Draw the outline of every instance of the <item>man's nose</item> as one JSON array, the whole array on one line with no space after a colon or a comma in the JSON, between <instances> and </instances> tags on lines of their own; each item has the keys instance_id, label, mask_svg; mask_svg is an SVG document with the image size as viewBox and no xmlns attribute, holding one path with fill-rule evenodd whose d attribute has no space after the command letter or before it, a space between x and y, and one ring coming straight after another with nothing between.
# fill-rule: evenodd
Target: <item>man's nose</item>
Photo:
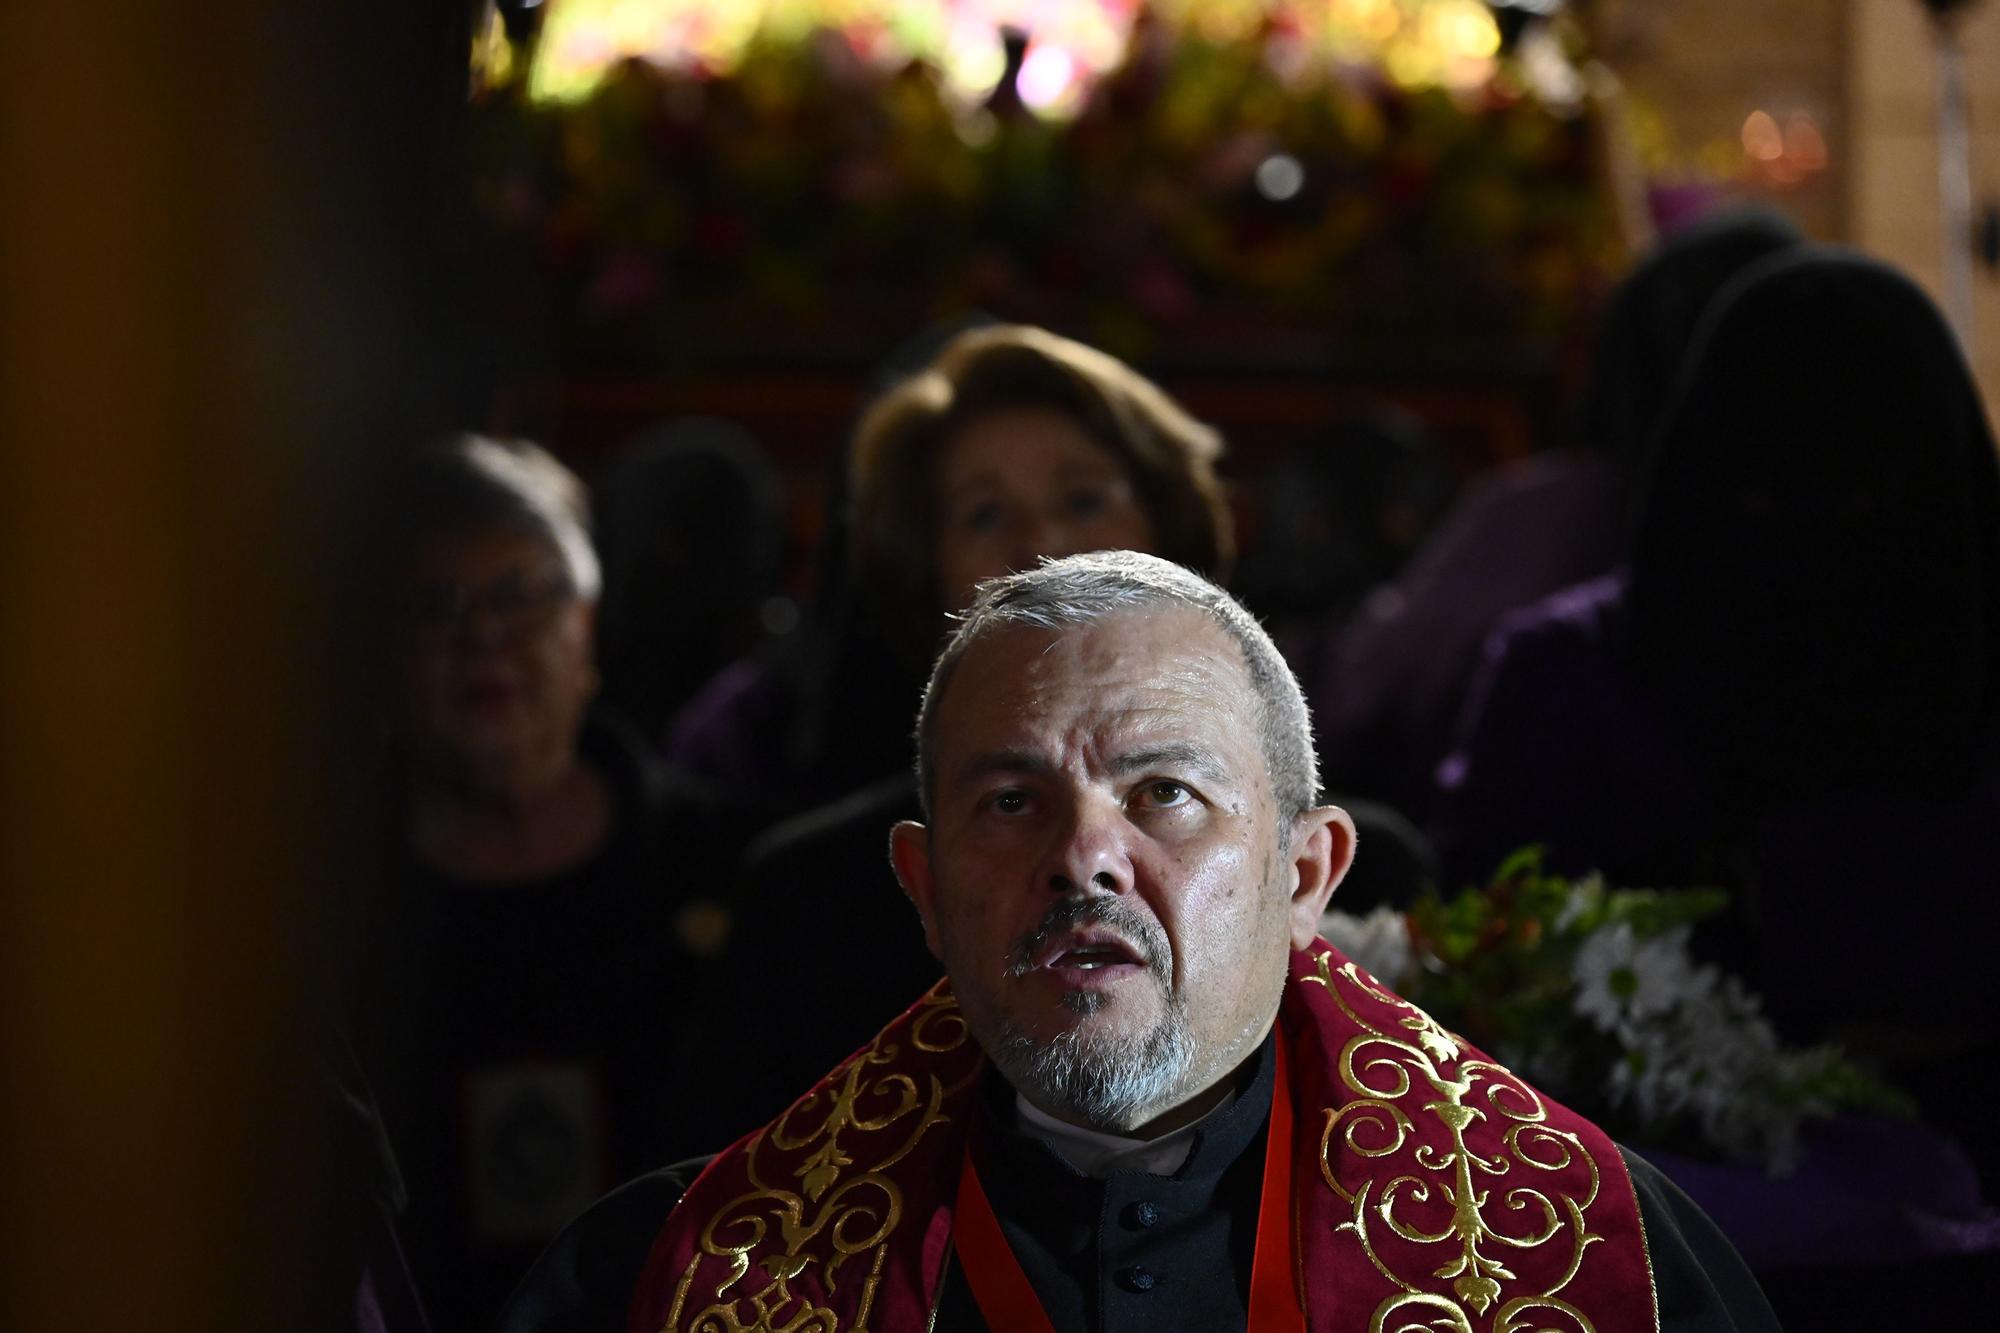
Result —
<instances>
[{"instance_id":1,"label":"man's nose","mask_svg":"<svg viewBox=\"0 0 2000 1333\"><path fill-rule=\"evenodd\" d=\"M1083 893L1123 893L1132 886L1132 871L1123 812L1110 802L1086 800L1073 805L1057 828L1043 868L1043 879L1050 891L1060 895Z\"/></svg>"}]
</instances>

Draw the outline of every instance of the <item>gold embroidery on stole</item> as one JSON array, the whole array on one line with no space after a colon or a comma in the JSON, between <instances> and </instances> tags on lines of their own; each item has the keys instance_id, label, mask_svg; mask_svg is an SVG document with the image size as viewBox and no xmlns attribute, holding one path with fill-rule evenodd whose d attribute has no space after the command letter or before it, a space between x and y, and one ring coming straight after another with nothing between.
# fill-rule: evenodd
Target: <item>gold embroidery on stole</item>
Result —
<instances>
[{"instance_id":1,"label":"gold embroidery on stole","mask_svg":"<svg viewBox=\"0 0 2000 1333\"><path fill-rule=\"evenodd\" d=\"M865 1333L893 1233L904 1218L902 1192L886 1173L910 1154L928 1131L951 1121L941 1108L978 1075L978 1061L950 1085L943 1082L931 1061L912 1062L915 1072L884 1072L903 1056L891 1037L905 1031L912 1050L934 1056L957 1052L970 1038L953 996L941 985L926 996L908 1024L894 1024L837 1072L826 1087L803 1098L744 1146L752 1189L726 1202L703 1227L697 1253L677 1287L665 1333L843 1333L838 1312L794 1292L790 1283L817 1263L827 1292L838 1291L849 1261L864 1256L851 1333ZM689 1324L680 1323L697 1270L706 1258L726 1260L730 1270ZM750 1273L752 1254L775 1226L783 1247L757 1260L764 1284L753 1291L729 1292Z\"/></svg>"},{"instance_id":2,"label":"gold embroidery on stole","mask_svg":"<svg viewBox=\"0 0 2000 1333\"><path fill-rule=\"evenodd\" d=\"M1503 1068L1484 1060L1462 1060L1464 1044L1417 1007L1370 983L1350 961L1335 971L1323 952L1308 983L1320 984L1362 1033L1349 1041L1338 1056L1338 1077L1354 1099L1325 1110L1319 1162L1322 1178L1353 1211L1337 1230L1354 1234L1373 1267L1398 1290L1376 1307L1370 1333L1524 1333L1552 1314L1563 1320L1559 1330L1595 1333L1593 1320L1558 1296L1580 1269L1586 1249L1604 1238L1589 1231L1585 1215L1599 1195L1600 1169L1576 1134L1546 1125L1547 1109L1535 1092ZM1433 1118L1449 1135L1450 1147L1441 1153L1424 1143L1406 1155L1410 1167L1375 1191L1380 1175L1349 1193L1332 1167L1332 1153L1343 1150L1365 1159L1397 1158L1417 1131L1412 1111ZM1539 1290L1513 1291L1521 1284L1505 1253L1536 1251L1550 1244L1570 1249L1560 1278ZM1449 1295L1397 1272L1380 1251L1390 1238L1435 1251L1442 1262L1426 1276L1451 1281ZM1584 1195L1539 1189L1528 1172L1564 1172L1579 1160L1589 1171ZM1344 991L1350 990L1401 1012L1392 1032L1363 1020ZM1467 1130L1492 1117L1505 1124L1497 1153L1483 1157L1468 1145ZM1409 1214L1435 1197L1450 1207L1450 1222L1432 1231L1413 1224ZM1483 1179L1512 1176L1518 1181L1492 1213ZM1506 1231L1495 1225L1501 1212L1529 1226Z\"/></svg>"}]
</instances>

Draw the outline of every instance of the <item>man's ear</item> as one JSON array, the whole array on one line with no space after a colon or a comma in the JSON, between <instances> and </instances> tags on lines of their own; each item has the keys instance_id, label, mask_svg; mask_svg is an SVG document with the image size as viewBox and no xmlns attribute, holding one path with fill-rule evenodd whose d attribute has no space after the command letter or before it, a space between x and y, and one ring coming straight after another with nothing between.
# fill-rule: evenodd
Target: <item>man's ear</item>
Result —
<instances>
[{"instance_id":1,"label":"man's ear","mask_svg":"<svg viewBox=\"0 0 2000 1333\"><path fill-rule=\"evenodd\" d=\"M1340 807L1326 806L1306 811L1294 824L1290 857L1296 877L1291 903L1291 946L1303 949L1318 934L1319 924L1331 895L1352 864L1358 839L1350 816Z\"/></svg>"},{"instance_id":2,"label":"man's ear","mask_svg":"<svg viewBox=\"0 0 2000 1333\"><path fill-rule=\"evenodd\" d=\"M926 826L913 821L900 821L891 829L889 847L889 858L897 880L922 919L927 948L942 961L935 916L933 894L934 884L930 859L929 835Z\"/></svg>"}]
</instances>

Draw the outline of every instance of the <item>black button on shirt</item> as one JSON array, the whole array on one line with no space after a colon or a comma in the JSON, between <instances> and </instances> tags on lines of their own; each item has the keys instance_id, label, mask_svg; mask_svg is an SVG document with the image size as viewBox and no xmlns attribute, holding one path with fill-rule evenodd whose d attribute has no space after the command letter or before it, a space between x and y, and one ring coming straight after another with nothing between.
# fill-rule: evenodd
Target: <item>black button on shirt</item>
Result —
<instances>
[{"instance_id":1,"label":"black button on shirt","mask_svg":"<svg viewBox=\"0 0 2000 1333\"><path fill-rule=\"evenodd\" d=\"M1150 1201L1139 1201L1128 1206L1123 1210L1122 1217L1127 1228L1136 1230L1152 1228L1160 1221L1160 1209Z\"/></svg>"},{"instance_id":2,"label":"black button on shirt","mask_svg":"<svg viewBox=\"0 0 2000 1333\"><path fill-rule=\"evenodd\" d=\"M1117 1277L1118 1284L1128 1291L1136 1293L1144 1293L1152 1290L1156 1284L1157 1279L1151 1271L1142 1266L1134 1266L1119 1270Z\"/></svg>"}]
</instances>

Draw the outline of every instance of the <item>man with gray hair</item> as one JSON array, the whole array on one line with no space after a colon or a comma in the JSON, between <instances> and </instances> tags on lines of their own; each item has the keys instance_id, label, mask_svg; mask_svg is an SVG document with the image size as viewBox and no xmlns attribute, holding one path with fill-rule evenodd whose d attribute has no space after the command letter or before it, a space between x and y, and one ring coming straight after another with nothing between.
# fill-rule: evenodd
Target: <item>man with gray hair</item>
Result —
<instances>
[{"instance_id":1,"label":"man with gray hair","mask_svg":"<svg viewBox=\"0 0 2000 1333\"><path fill-rule=\"evenodd\" d=\"M1284 939L1311 939L1327 898L1352 859L1355 830L1343 810L1313 807L1318 787L1307 710L1294 678L1257 622L1226 593L1177 565L1129 551L1065 560L988 585L937 662L919 715L919 783L928 825L900 824L892 834L892 861L979 1041L1032 1108L1099 1129L1131 1134L1163 1113L1189 1124L1228 1093L1228 1075L1265 1038L1283 981ZM1032 893L1006 891L1031 860Z\"/></svg>"},{"instance_id":2,"label":"man with gray hair","mask_svg":"<svg viewBox=\"0 0 2000 1333\"><path fill-rule=\"evenodd\" d=\"M555 1245L524 1288L506 1329L1029 1330L1737 1329L1776 1327L1753 1280L1698 1209L1589 1123L1546 1098L1391 993L1316 938L1317 921L1356 851L1352 824L1340 808L1318 804L1309 721L1295 681L1255 619L1212 584L1156 557L1113 552L1072 557L986 584L932 673L917 734L925 821L893 829L890 858L948 977L777 1119L710 1162L690 1187L670 1171L615 1194Z\"/></svg>"}]
</instances>

